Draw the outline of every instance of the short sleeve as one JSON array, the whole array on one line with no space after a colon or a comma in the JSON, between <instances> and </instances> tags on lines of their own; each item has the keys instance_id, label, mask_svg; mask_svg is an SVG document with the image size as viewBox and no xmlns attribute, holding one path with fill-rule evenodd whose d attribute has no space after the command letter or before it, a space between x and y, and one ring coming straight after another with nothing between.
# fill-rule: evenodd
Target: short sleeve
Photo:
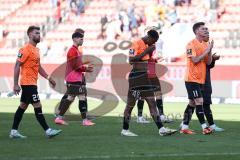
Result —
<instances>
[{"instance_id":1,"label":"short sleeve","mask_svg":"<svg viewBox=\"0 0 240 160\"><path fill-rule=\"evenodd\" d=\"M131 46L130 50L129 51L129 56L132 57L136 55L137 55L137 53L139 49L139 45L137 41L134 41Z\"/></svg>"},{"instance_id":2,"label":"short sleeve","mask_svg":"<svg viewBox=\"0 0 240 160\"><path fill-rule=\"evenodd\" d=\"M17 57L17 61L20 61L18 62L24 63L27 59L29 55L29 52L25 49L21 48L18 53Z\"/></svg>"},{"instance_id":3,"label":"short sleeve","mask_svg":"<svg viewBox=\"0 0 240 160\"><path fill-rule=\"evenodd\" d=\"M191 43L187 45L186 50L186 54L188 58L196 56L196 52L192 44Z\"/></svg>"}]
</instances>

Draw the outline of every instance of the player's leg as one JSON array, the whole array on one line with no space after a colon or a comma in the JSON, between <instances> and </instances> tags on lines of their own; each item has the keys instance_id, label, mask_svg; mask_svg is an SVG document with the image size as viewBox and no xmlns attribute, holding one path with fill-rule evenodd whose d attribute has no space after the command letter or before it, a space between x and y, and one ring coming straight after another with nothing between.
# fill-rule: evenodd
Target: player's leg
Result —
<instances>
[{"instance_id":1,"label":"player's leg","mask_svg":"<svg viewBox=\"0 0 240 160\"><path fill-rule=\"evenodd\" d=\"M176 130L170 129L163 127L163 125L161 121L160 116L156 107L156 103L154 95L153 97L151 97L145 98L146 102L147 102L149 107L150 113L153 119L159 130L159 133L161 136L170 135L176 132Z\"/></svg>"},{"instance_id":2,"label":"player's leg","mask_svg":"<svg viewBox=\"0 0 240 160\"><path fill-rule=\"evenodd\" d=\"M196 107L196 114L199 121L201 125L203 131L201 132L204 134L211 134L213 130L207 126L206 122L205 121L203 105L203 101L202 88L201 88L202 86L196 83L194 83L193 86L193 91L192 91L195 96L194 95L194 100Z\"/></svg>"},{"instance_id":3,"label":"player's leg","mask_svg":"<svg viewBox=\"0 0 240 160\"><path fill-rule=\"evenodd\" d=\"M141 100L138 100L137 104L138 114L137 119L137 123L143 123L141 124L150 123L150 121L149 121L144 118L142 113L143 113L144 100L140 99Z\"/></svg>"},{"instance_id":4,"label":"player's leg","mask_svg":"<svg viewBox=\"0 0 240 160\"><path fill-rule=\"evenodd\" d=\"M204 113L210 127L212 129L215 131L219 132L224 131L224 129L217 126L214 121L212 111L210 107L211 103L211 98L204 97L204 104L203 102Z\"/></svg>"},{"instance_id":5,"label":"player's leg","mask_svg":"<svg viewBox=\"0 0 240 160\"><path fill-rule=\"evenodd\" d=\"M79 110L81 114L83 120L82 123L83 126L91 126L95 124L96 123L94 123L90 120L87 118L87 110L88 112L87 107L88 109L87 104L88 106L87 102L87 98L85 93L78 95L79 101Z\"/></svg>"},{"instance_id":6,"label":"player's leg","mask_svg":"<svg viewBox=\"0 0 240 160\"><path fill-rule=\"evenodd\" d=\"M26 138L26 136L21 135L18 131L18 127L22 119L23 115L29 104L30 102L31 104L32 94L32 87L27 85L23 85L21 86L22 92L20 100L20 105L17 110L14 116L14 119L11 131L9 137L12 138ZM36 93L36 90L35 91Z\"/></svg>"},{"instance_id":7,"label":"player's leg","mask_svg":"<svg viewBox=\"0 0 240 160\"><path fill-rule=\"evenodd\" d=\"M67 99L68 95L66 94L64 94L63 97L62 97L60 102L58 106L57 107L57 108L55 112L55 117L57 117L58 116L61 109L60 106L61 101L64 101L62 100Z\"/></svg>"},{"instance_id":8,"label":"player's leg","mask_svg":"<svg viewBox=\"0 0 240 160\"><path fill-rule=\"evenodd\" d=\"M129 125L131 118L131 114L136 102L136 100L133 96L130 91L128 93L127 104L124 111L123 123L123 127L121 133L121 135L126 136L138 136L130 131L129 130Z\"/></svg>"},{"instance_id":9,"label":"player's leg","mask_svg":"<svg viewBox=\"0 0 240 160\"><path fill-rule=\"evenodd\" d=\"M36 101L33 103L32 104L34 108L35 116L37 120L44 130L46 134L46 136L50 137L49 138L53 137L57 135L62 131L60 130L53 129L49 127L42 112L42 105L40 101L37 101L36 103Z\"/></svg>"},{"instance_id":10,"label":"player's leg","mask_svg":"<svg viewBox=\"0 0 240 160\"><path fill-rule=\"evenodd\" d=\"M144 115L142 114L143 112L144 100L138 100L137 105L138 113L138 117L142 117Z\"/></svg>"},{"instance_id":11,"label":"player's leg","mask_svg":"<svg viewBox=\"0 0 240 160\"><path fill-rule=\"evenodd\" d=\"M189 129L189 124L190 122L195 109L195 104L193 100L189 99L189 102L184 112L183 119L181 127L182 131L180 132L187 132L189 131L185 131L183 130Z\"/></svg>"},{"instance_id":12,"label":"player's leg","mask_svg":"<svg viewBox=\"0 0 240 160\"><path fill-rule=\"evenodd\" d=\"M61 132L61 130L57 130L49 128L49 127L46 121L42 111L42 105L40 101L37 89L37 86L31 86L29 91L29 95L31 96L30 102L33 106L34 108L35 116L37 120L44 130L47 136L49 137L53 137L57 135Z\"/></svg>"},{"instance_id":13,"label":"player's leg","mask_svg":"<svg viewBox=\"0 0 240 160\"><path fill-rule=\"evenodd\" d=\"M77 94L78 96L79 94L79 87L81 86L78 84L82 82L67 82L67 90L65 94L66 96L67 94L67 98L62 98L62 99L59 106L59 113L55 119L55 123L57 124L64 125L68 125L68 124L64 119L63 117L64 115L67 111L71 104L74 100Z\"/></svg>"},{"instance_id":14,"label":"player's leg","mask_svg":"<svg viewBox=\"0 0 240 160\"><path fill-rule=\"evenodd\" d=\"M172 122L172 119L169 118L165 116L163 106L163 100L162 95L160 82L158 78L159 77L153 77L155 78L150 78L151 85L156 87L156 89L154 93L155 94L156 102L156 106L157 106L161 121L165 123L169 123Z\"/></svg>"},{"instance_id":15,"label":"player's leg","mask_svg":"<svg viewBox=\"0 0 240 160\"><path fill-rule=\"evenodd\" d=\"M180 126L181 127L180 132L180 133L187 134L195 134L195 132L194 132L190 129L189 128L189 124L191 120L192 116L193 113L195 108L195 104L194 100L195 94L192 93L196 93L192 91L194 90L192 83L186 82L185 81L185 85L188 95L189 103L187 105L183 115L183 120Z\"/></svg>"},{"instance_id":16,"label":"player's leg","mask_svg":"<svg viewBox=\"0 0 240 160\"><path fill-rule=\"evenodd\" d=\"M68 125L68 123L64 120L63 116L64 118L64 115L70 106L73 101L74 101L75 97L75 95L69 95L71 94L67 95L67 98L63 98L60 102L59 108L59 112L54 121L55 121L56 124L63 125Z\"/></svg>"},{"instance_id":17,"label":"player's leg","mask_svg":"<svg viewBox=\"0 0 240 160\"><path fill-rule=\"evenodd\" d=\"M26 101L24 99L24 97L22 93L21 100L21 101L19 106L15 113L13 122L11 131L10 132L9 137L12 138L25 138L27 137L22 135L18 132L18 128L21 121L24 113L28 106L28 104L22 101Z\"/></svg>"},{"instance_id":18,"label":"player's leg","mask_svg":"<svg viewBox=\"0 0 240 160\"><path fill-rule=\"evenodd\" d=\"M161 90L160 91L156 91L155 93L156 99L156 103L160 117L161 121L164 123L171 123L173 120L167 117L164 113L163 106L163 102Z\"/></svg>"}]
</instances>

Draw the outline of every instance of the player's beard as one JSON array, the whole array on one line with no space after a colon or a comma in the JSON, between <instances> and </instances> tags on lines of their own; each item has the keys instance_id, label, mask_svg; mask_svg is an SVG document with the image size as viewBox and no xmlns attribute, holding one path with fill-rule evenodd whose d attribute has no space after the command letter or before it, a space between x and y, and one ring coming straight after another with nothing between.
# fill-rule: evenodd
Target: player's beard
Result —
<instances>
[{"instance_id":1,"label":"player's beard","mask_svg":"<svg viewBox=\"0 0 240 160\"><path fill-rule=\"evenodd\" d=\"M33 40L36 44L40 42L40 38L33 38Z\"/></svg>"}]
</instances>

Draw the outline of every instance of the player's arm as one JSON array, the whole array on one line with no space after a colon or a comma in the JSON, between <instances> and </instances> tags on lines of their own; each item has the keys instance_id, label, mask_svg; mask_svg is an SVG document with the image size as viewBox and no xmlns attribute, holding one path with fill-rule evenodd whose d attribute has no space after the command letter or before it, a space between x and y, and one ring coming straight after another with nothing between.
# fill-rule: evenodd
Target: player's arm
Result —
<instances>
[{"instance_id":1,"label":"player's arm","mask_svg":"<svg viewBox=\"0 0 240 160\"><path fill-rule=\"evenodd\" d=\"M82 60L80 56L73 54L71 55L74 56L71 60L71 63L70 64L72 68L74 68L75 71L82 72L92 72L93 70L93 64L90 64L90 62L85 63L85 66L82 62Z\"/></svg>"},{"instance_id":2,"label":"player's arm","mask_svg":"<svg viewBox=\"0 0 240 160\"><path fill-rule=\"evenodd\" d=\"M140 54L133 56L129 57L129 62L133 62L140 61L145 55L150 54L155 50L155 45L151 45L153 46L150 46L146 49Z\"/></svg>"},{"instance_id":3,"label":"player's arm","mask_svg":"<svg viewBox=\"0 0 240 160\"><path fill-rule=\"evenodd\" d=\"M202 60L208 55L209 51L207 49L203 52L204 53L198 56L191 56L191 60L196 64L200 62Z\"/></svg>"},{"instance_id":4,"label":"player's arm","mask_svg":"<svg viewBox=\"0 0 240 160\"><path fill-rule=\"evenodd\" d=\"M22 64L23 63L17 60L15 64L14 71L14 85L13 90L15 94L19 94L20 90L21 90L19 84L18 85L20 71L20 67Z\"/></svg>"},{"instance_id":5,"label":"player's arm","mask_svg":"<svg viewBox=\"0 0 240 160\"><path fill-rule=\"evenodd\" d=\"M210 68L210 69L215 67L215 61L220 59L220 55L216 55L216 54L215 52L212 56L212 61L210 65L207 66Z\"/></svg>"},{"instance_id":6,"label":"player's arm","mask_svg":"<svg viewBox=\"0 0 240 160\"><path fill-rule=\"evenodd\" d=\"M15 94L19 94L19 93L21 89L18 83L19 80L20 68L23 63L26 63L24 62L28 59L29 53L29 52L23 48L21 49L20 49L18 53L17 58L14 69L14 85L13 90Z\"/></svg>"},{"instance_id":7,"label":"player's arm","mask_svg":"<svg viewBox=\"0 0 240 160\"><path fill-rule=\"evenodd\" d=\"M40 63L39 70L39 74L46 79L47 79L52 86L53 87L55 87L56 83L47 73L41 65Z\"/></svg>"},{"instance_id":8,"label":"player's arm","mask_svg":"<svg viewBox=\"0 0 240 160\"><path fill-rule=\"evenodd\" d=\"M207 63L206 61L207 65L210 65L212 62L212 53L210 52L207 57Z\"/></svg>"},{"instance_id":9,"label":"player's arm","mask_svg":"<svg viewBox=\"0 0 240 160\"><path fill-rule=\"evenodd\" d=\"M187 51L188 57L190 57L193 62L193 63L197 64L198 63L202 60L208 55L209 55L208 61L207 64L209 65L211 63L212 59L211 55L211 51L213 47L213 41L211 41L211 42L202 54L198 56L196 56L196 54L194 50L194 47L191 48L187 50ZM193 53L188 53L189 52L191 51Z\"/></svg>"}]
</instances>

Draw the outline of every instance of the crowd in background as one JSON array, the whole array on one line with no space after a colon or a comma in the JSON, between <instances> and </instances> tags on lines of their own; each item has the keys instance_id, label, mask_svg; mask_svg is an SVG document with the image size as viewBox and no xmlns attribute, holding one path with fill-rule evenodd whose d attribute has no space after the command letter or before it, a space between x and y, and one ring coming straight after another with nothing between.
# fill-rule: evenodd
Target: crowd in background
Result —
<instances>
[{"instance_id":1,"label":"crowd in background","mask_svg":"<svg viewBox=\"0 0 240 160\"><path fill-rule=\"evenodd\" d=\"M177 23L182 22L192 22L197 20L207 22L217 22L225 12L224 0L194 0L194 4L192 0L157 0L153 3L146 7L139 7L132 1L118 0L116 8L116 12L112 14L102 16L100 21L101 25L101 32L98 38L110 40L122 38L126 39L137 37L139 36L139 33L143 33L143 29L147 26L154 26L162 28L167 28L172 26ZM179 11L182 8L186 9L190 16L186 17L181 17ZM195 11L191 10L191 5L195 5Z\"/></svg>"}]
</instances>

